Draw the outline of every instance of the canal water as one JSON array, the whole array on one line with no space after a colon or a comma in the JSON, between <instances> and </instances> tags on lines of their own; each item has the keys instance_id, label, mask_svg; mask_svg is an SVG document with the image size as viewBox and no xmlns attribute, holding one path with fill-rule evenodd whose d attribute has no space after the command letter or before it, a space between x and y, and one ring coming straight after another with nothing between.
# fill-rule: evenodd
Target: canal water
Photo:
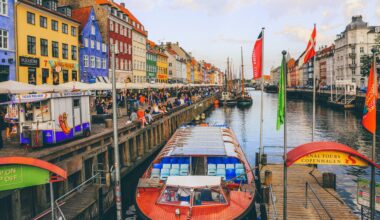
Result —
<instances>
[{"instance_id":1,"label":"canal water","mask_svg":"<svg viewBox=\"0 0 380 220\"><path fill-rule=\"evenodd\" d=\"M316 122L315 141L333 141L345 144L355 149L369 157L371 156L372 135L365 131L362 126L360 117L352 111L335 110L324 106L316 106ZM250 108L240 109L237 107L219 107L210 112L207 121L212 124L220 124L225 123L233 129L243 148L252 166L255 161L255 153L259 151L260 123L260 103L261 91L249 91L253 99L253 104ZM287 105L287 124L288 142L289 150L293 147L306 143L311 142L312 114L312 103L307 101L299 100L288 100ZM268 163L281 163L283 150L283 125L278 132L276 129L277 106L278 94L272 94L264 93L263 145L266 146L264 150L268 155ZM357 213L361 208L356 204L356 196L357 186L356 181L360 178L369 178L370 170L358 167L340 166L319 166L318 168L323 172L333 172L337 174L337 190L346 203ZM380 158L380 144L377 144L377 158ZM377 183L380 183L380 174L378 171L377 176Z\"/></svg>"}]
</instances>

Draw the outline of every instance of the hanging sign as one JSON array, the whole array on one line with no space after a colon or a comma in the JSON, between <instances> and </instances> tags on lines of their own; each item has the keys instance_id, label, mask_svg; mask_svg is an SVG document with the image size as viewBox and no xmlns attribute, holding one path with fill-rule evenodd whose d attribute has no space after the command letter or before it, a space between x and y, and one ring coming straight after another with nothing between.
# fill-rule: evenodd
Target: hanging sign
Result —
<instances>
[{"instance_id":1,"label":"hanging sign","mask_svg":"<svg viewBox=\"0 0 380 220\"><path fill-rule=\"evenodd\" d=\"M356 156L344 152L332 151L320 151L318 152L312 153L305 156L295 161L295 164L315 164L334 165L338 165L357 166L368 166L368 163L360 158Z\"/></svg>"}]
</instances>

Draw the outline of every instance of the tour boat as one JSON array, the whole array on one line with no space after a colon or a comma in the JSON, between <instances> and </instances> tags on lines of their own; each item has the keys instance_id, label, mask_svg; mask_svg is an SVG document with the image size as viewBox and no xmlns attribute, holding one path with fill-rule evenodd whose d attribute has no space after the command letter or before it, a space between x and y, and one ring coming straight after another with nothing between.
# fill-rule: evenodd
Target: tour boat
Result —
<instances>
[{"instance_id":1,"label":"tour boat","mask_svg":"<svg viewBox=\"0 0 380 220\"><path fill-rule=\"evenodd\" d=\"M235 106L237 103L237 101L233 94L229 92L222 92L221 99L220 98L220 103L226 106Z\"/></svg>"},{"instance_id":2,"label":"tour boat","mask_svg":"<svg viewBox=\"0 0 380 220\"><path fill-rule=\"evenodd\" d=\"M232 130L223 126L215 126L202 125L179 128L151 164L139 181L136 191L136 202L140 217L144 219L163 220L194 220L251 219L255 212L254 205L255 188L254 183L254 174Z\"/></svg>"}]
</instances>

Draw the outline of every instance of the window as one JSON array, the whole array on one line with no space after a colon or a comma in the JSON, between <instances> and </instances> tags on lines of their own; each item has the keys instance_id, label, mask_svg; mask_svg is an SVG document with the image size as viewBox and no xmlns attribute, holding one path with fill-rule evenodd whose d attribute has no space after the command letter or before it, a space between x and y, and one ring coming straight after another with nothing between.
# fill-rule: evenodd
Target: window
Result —
<instances>
[{"instance_id":1,"label":"window","mask_svg":"<svg viewBox=\"0 0 380 220\"><path fill-rule=\"evenodd\" d=\"M72 70L72 81L78 81L78 75L76 70Z\"/></svg>"},{"instance_id":2,"label":"window","mask_svg":"<svg viewBox=\"0 0 380 220\"><path fill-rule=\"evenodd\" d=\"M68 45L63 43L62 44L62 58L64 59L68 59Z\"/></svg>"},{"instance_id":3,"label":"window","mask_svg":"<svg viewBox=\"0 0 380 220\"><path fill-rule=\"evenodd\" d=\"M115 23L115 33L119 33L119 27L118 23Z\"/></svg>"},{"instance_id":4,"label":"window","mask_svg":"<svg viewBox=\"0 0 380 220\"><path fill-rule=\"evenodd\" d=\"M102 43L102 52L107 52L107 47L105 43Z\"/></svg>"},{"instance_id":5,"label":"window","mask_svg":"<svg viewBox=\"0 0 380 220\"><path fill-rule=\"evenodd\" d=\"M51 26L52 30L57 31L58 31L58 21L54 20L51 21Z\"/></svg>"},{"instance_id":6,"label":"window","mask_svg":"<svg viewBox=\"0 0 380 220\"><path fill-rule=\"evenodd\" d=\"M42 71L42 83L45 84L47 83L47 79L49 78L49 69L47 69L43 68Z\"/></svg>"},{"instance_id":7,"label":"window","mask_svg":"<svg viewBox=\"0 0 380 220\"><path fill-rule=\"evenodd\" d=\"M7 16L8 14L8 0L0 0L0 15Z\"/></svg>"},{"instance_id":8,"label":"window","mask_svg":"<svg viewBox=\"0 0 380 220\"><path fill-rule=\"evenodd\" d=\"M128 60L124 60L124 70L128 70Z\"/></svg>"},{"instance_id":9,"label":"window","mask_svg":"<svg viewBox=\"0 0 380 220\"><path fill-rule=\"evenodd\" d=\"M28 68L28 84L31 84L36 85L36 68Z\"/></svg>"},{"instance_id":10,"label":"window","mask_svg":"<svg viewBox=\"0 0 380 220\"><path fill-rule=\"evenodd\" d=\"M43 16L40 16L40 27L47 28L47 18Z\"/></svg>"},{"instance_id":11,"label":"window","mask_svg":"<svg viewBox=\"0 0 380 220\"><path fill-rule=\"evenodd\" d=\"M53 41L52 44L52 56L56 58L60 57L59 56L59 47L58 42Z\"/></svg>"},{"instance_id":12,"label":"window","mask_svg":"<svg viewBox=\"0 0 380 220\"><path fill-rule=\"evenodd\" d=\"M112 21L110 21L110 31L114 31L114 22Z\"/></svg>"},{"instance_id":13,"label":"window","mask_svg":"<svg viewBox=\"0 0 380 220\"><path fill-rule=\"evenodd\" d=\"M122 59L120 59L120 69L124 69L124 60Z\"/></svg>"},{"instance_id":14,"label":"window","mask_svg":"<svg viewBox=\"0 0 380 220\"><path fill-rule=\"evenodd\" d=\"M35 23L35 14L30 12L27 12L27 23L32 24L34 25Z\"/></svg>"},{"instance_id":15,"label":"window","mask_svg":"<svg viewBox=\"0 0 380 220\"><path fill-rule=\"evenodd\" d=\"M91 27L91 34L94 35L95 35L95 25L92 24Z\"/></svg>"},{"instance_id":16,"label":"window","mask_svg":"<svg viewBox=\"0 0 380 220\"><path fill-rule=\"evenodd\" d=\"M36 54L36 38L32 36L27 36L27 46L28 54Z\"/></svg>"},{"instance_id":17,"label":"window","mask_svg":"<svg viewBox=\"0 0 380 220\"><path fill-rule=\"evenodd\" d=\"M116 67L114 68L119 69L119 59L117 57L115 60L116 64L115 65Z\"/></svg>"},{"instance_id":18,"label":"window","mask_svg":"<svg viewBox=\"0 0 380 220\"><path fill-rule=\"evenodd\" d=\"M62 33L67 34L68 34L68 25L64 23L62 23Z\"/></svg>"},{"instance_id":19,"label":"window","mask_svg":"<svg viewBox=\"0 0 380 220\"><path fill-rule=\"evenodd\" d=\"M40 50L41 56L48 56L48 40L44 39L40 39Z\"/></svg>"},{"instance_id":20,"label":"window","mask_svg":"<svg viewBox=\"0 0 380 220\"><path fill-rule=\"evenodd\" d=\"M95 48L95 44L94 40L91 40L91 48L94 49Z\"/></svg>"},{"instance_id":21,"label":"window","mask_svg":"<svg viewBox=\"0 0 380 220\"><path fill-rule=\"evenodd\" d=\"M360 53L364 53L364 47L360 47Z\"/></svg>"},{"instance_id":22,"label":"window","mask_svg":"<svg viewBox=\"0 0 380 220\"><path fill-rule=\"evenodd\" d=\"M101 59L98 57L96 57L96 68L101 68Z\"/></svg>"},{"instance_id":23,"label":"window","mask_svg":"<svg viewBox=\"0 0 380 220\"><path fill-rule=\"evenodd\" d=\"M123 42L120 41L119 43L121 44L119 44L120 52L123 52Z\"/></svg>"},{"instance_id":24,"label":"window","mask_svg":"<svg viewBox=\"0 0 380 220\"><path fill-rule=\"evenodd\" d=\"M90 46L88 44L88 38L84 38L84 46L86 47Z\"/></svg>"},{"instance_id":25,"label":"window","mask_svg":"<svg viewBox=\"0 0 380 220\"><path fill-rule=\"evenodd\" d=\"M105 69L106 69L106 60L104 57L102 60L102 68Z\"/></svg>"},{"instance_id":26,"label":"window","mask_svg":"<svg viewBox=\"0 0 380 220\"><path fill-rule=\"evenodd\" d=\"M89 64L88 55L84 55L83 57L84 63L84 67L89 67Z\"/></svg>"},{"instance_id":27,"label":"window","mask_svg":"<svg viewBox=\"0 0 380 220\"><path fill-rule=\"evenodd\" d=\"M96 44L98 45L96 47L98 48L96 49L100 51L100 42L97 41Z\"/></svg>"},{"instance_id":28,"label":"window","mask_svg":"<svg viewBox=\"0 0 380 220\"><path fill-rule=\"evenodd\" d=\"M77 31L76 27L71 27L71 34L72 36L76 36L76 29Z\"/></svg>"},{"instance_id":29,"label":"window","mask_svg":"<svg viewBox=\"0 0 380 220\"><path fill-rule=\"evenodd\" d=\"M111 39L110 37L110 45L113 45L113 41L114 42L112 37Z\"/></svg>"},{"instance_id":30,"label":"window","mask_svg":"<svg viewBox=\"0 0 380 220\"><path fill-rule=\"evenodd\" d=\"M8 31L0 29L0 49L8 49Z\"/></svg>"},{"instance_id":31,"label":"window","mask_svg":"<svg viewBox=\"0 0 380 220\"><path fill-rule=\"evenodd\" d=\"M64 83L68 82L68 70L62 70L63 82Z\"/></svg>"},{"instance_id":32,"label":"window","mask_svg":"<svg viewBox=\"0 0 380 220\"><path fill-rule=\"evenodd\" d=\"M125 42L124 44L124 52L127 53L128 53L128 46Z\"/></svg>"},{"instance_id":33,"label":"window","mask_svg":"<svg viewBox=\"0 0 380 220\"><path fill-rule=\"evenodd\" d=\"M95 58L96 57L92 56L90 58L90 66L91 68L95 68Z\"/></svg>"},{"instance_id":34,"label":"window","mask_svg":"<svg viewBox=\"0 0 380 220\"><path fill-rule=\"evenodd\" d=\"M71 48L72 61L73 60L77 60L77 47L72 45Z\"/></svg>"}]
</instances>

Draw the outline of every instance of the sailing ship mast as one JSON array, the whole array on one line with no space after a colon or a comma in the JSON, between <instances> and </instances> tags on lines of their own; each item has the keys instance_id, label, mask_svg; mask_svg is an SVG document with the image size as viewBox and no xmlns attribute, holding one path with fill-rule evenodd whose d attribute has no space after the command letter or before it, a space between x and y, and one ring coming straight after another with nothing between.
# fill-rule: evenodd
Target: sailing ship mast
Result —
<instances>
[{"instance_id":1,"label":"sailing ship mast","mask_svg":"<svg viewBox=\"0 0 380 220\"><path fill-rule=\"evenodd\" d=\"M244 70L243 55L243 51L241 46L241 80L242 92L242 96L245 96L245 91L244 82L245 84L244 79Z\"/></svg>"}]
</instances>

